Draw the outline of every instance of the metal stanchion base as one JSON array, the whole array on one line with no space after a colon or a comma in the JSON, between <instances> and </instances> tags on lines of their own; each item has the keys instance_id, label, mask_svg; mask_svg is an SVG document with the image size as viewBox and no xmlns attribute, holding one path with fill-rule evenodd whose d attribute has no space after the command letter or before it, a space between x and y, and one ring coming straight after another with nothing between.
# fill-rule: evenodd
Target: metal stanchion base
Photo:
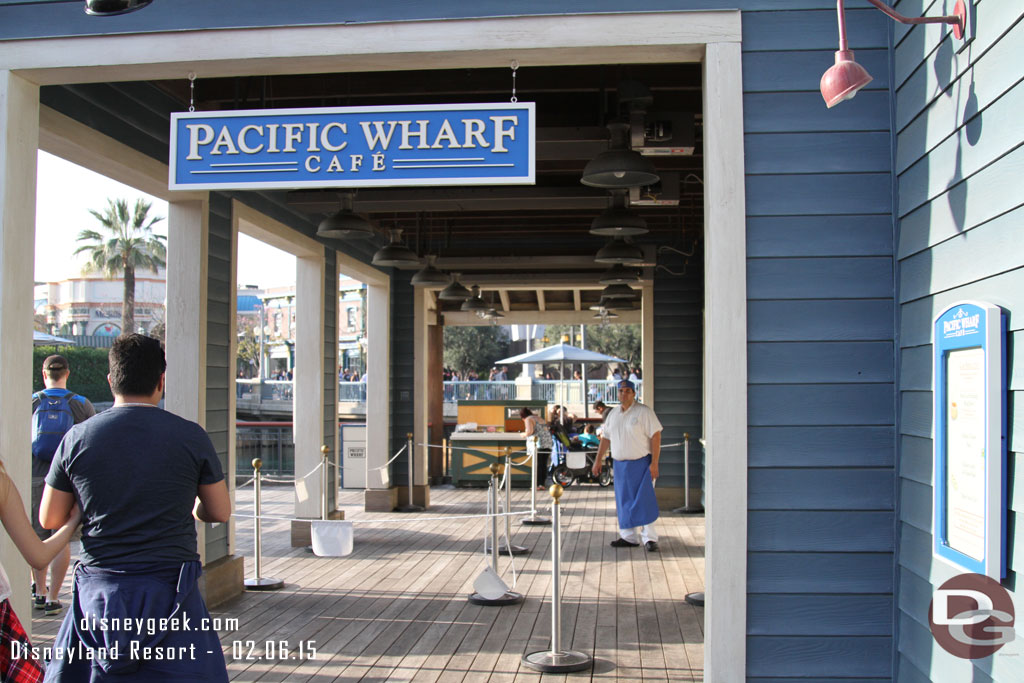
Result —
<instances>
[{"instance_id":1,"label":"metal stanchion base","mask_svg":"<svg viewBox=\"0 0 1024 683\"><path fill-rule=\"evenodd\" d=\"M539 516L534 516L521 519L520 524L528 526L539 526L543 525L546 526L551 524L550 518Z\"/></svg>"},{"instance_id":2,"label":"metal stanchion base","mask_svg":"<svg viewBox=\"0 0 1024 683\"><path fill-rule=\"evenodd\" d=\"M694 515L702 514L706 511L701 507L684 507L675 508L670 511L674 514Z\"/></svg>"},{"instance_id":3,"label":"metal stanchion base","mask_svg":"<svg viewBox=\"0 0 1024 683\"><path fill-rule=\"evenodd\" d=\"M500 556L501 554L506 556L511 555L515 556L527 554L531 551L529 548L513 544L509 545L501 544L498 551ZM484 554L490 555L492 551L490 546L488 543Z\"/></svg>"},{"instance_id":4,"label":"metal stanchion base","mask_svg":"<svg viewBox=\"0 0 1024 683\"><path fill-rule=\"evenodd\" d=\"M415 505L405 505L395 509L395 511L400 512L421 512L425 510L425 508L421 506Z\"/></svg>"},{"instance_id":5,"label":"metal stanchion base","mask_svg":"<svg viewBox=\"0 0 1024 683\"><path fill-rule=\"evenodd\" d=\"M501 597L493 599L486 598L477 593L470 594L468 597L469 602L476 605L489 606L501 606L517 604L524 600L524 595L512 591L508 591Z\"/></svg>"},{"instance_id":6,"label":"metal stanchion base","mask_svg":"<svg viewBox=\"0 0 1024 683\"><path fill-rule=\"evenodd\" d=\"M686 595L685 600L688 604L703 607L705 603L705 596L704 592L695 592Z\"/></svg>"},{"instance_id":7,"label":"metal stanchion base","mask_svg":"<svg viewBox=\"0 0 1024 683\"><path fill-rule=\"evenodd\" d=\"M269 591L282 589L284 586L284 581L279 579L273 578L264 577L258 578L245 579L244 584L245 590L254 591Z\"/></svg>"},{"instance_id":8,"label":"metal stanchion base","mask_svg":"<svg viewBox=\"0 0 1024 683\"><path fill-rule=\"evenodd\" d=\"M542 651L523 655L522 664L534 670L546 673L560 673L576 671L591 668L593 664L592 658L587 654L577 651L565 651L554 653L550 651Z\"/></svg>"}]
</instances>

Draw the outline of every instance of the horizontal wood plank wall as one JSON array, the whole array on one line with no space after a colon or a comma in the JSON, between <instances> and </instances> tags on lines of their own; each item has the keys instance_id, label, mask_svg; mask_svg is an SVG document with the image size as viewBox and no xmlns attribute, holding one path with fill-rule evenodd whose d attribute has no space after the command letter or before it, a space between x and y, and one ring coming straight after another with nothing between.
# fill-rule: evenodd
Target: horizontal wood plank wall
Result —
<instances>
[{"instance_id":1,"label":"horizontal wood plank wall","mask_svg":"<svg viewBox=\"0 0 1024 683\"><path fill-rule=\"evenodd\" d=\"M655 394L650 401L664 427L662 443L666 445L682 443L684 434L690 434L690 471L691 506L696 507L701 501L692 497L697 490L703 490L702 448L698 440L704 436L702 431L703 357L703 302L704 298L702 257L699 253L688 258L670 254L658 259L677 275L657 270L654 282L654 352ZM671 447L663 450L660 462L659 486L683 489L685 482L683 447ZM675 506L682 506L686 499L680 498Z\"/></svg>"},{"instance_id":2,"label":"horizontal wood plank wall","mask_svg":"<svg viewBox=\"0 0 1024 683\"><path fill-rule=\"evenodd\" d=\"M1019 421L1017 393L1024 390L1024 365L1013 352L1016 341L1024 341L1024 324L1016 309L1024 305L1024 249L1020 248L1024 214L1024 128L1019 119L1024 97L1020 65L1024 42L1024 5L998 0L974 0L966 48L942 26L896 28L894 67L900 226L898 235L900 342L899 397L901 415L898 444L899 470L897 680L947 682L971 680L1003 682L1024 680L1023 658L1001 651L976 663L951 656L935 644L928 627L928 608L936 587L960 571L932 558L933 435L932 412L932 320L935 314L957 300L984 300L1003 307L1008 316L1009 496L1008 576L1002 585L1017 592L1017 572L1024 568L1024 549L1018 523L1024 520L1024 486L1017 474L1024 465L1024 414ZM904 15L939 14L944 6L929 0L903 0L897 7Z\"/></svg>"},{"instance_id":3,"label":"horizontal wood plank wall","mask_svg":"<svg viewBox=\"0 0 1024 683\"><path fill-rule=\"evenodd\" d=\"M322 344L323 352L323 389L324 393L323 418L324 422L323 433L324 444L328 447L331 460L333 463L336 444L339 438L338 407L338 336L337 321L339 298L339 280L336 250L325 247L324 292L324 310ZM333 510L336 506L342 472L333 466L328 477L329 508ZM340 452L337 456L339 465L343 464Z\"/></svg>"},{"instance_id":4,"label":"horizontal wood plank wall","mask_svg":"<svg viewBox=\"0 0 1024 683\"><path fill-rule=\"evenodd\" d=\"M391 386L391 441L388 459L406 444L408 434L414 431L413 393L414 389L414 304L413 287L410 281L415 271L392 269L391 310L390 332L391 338L390 360ZM397 486L407 486L409 479L409 454L407 449L391 466L391 481ZM371 375L367 381L375 381ZM422 453L425 449L413 449ZM402 500L401 504L406 504L409 500Z\"/></svg>"},{"instance_id":5,"label":"horizontal wood plank wall","mask_svg":"<svg viewBox=\"0 0 1024 683\"><path fill-rule=\"evenodd\" d=\"M891 680L893 652L895 391L892 152L889 82L888 19L874 10L847 9L850 46L876 79L854 99L828 111L818 91L820 75L833 63L837 42L835 4L827 9L743 12L743 47L747 225L749 478L747 680Z\"/></svg>"},{"instance_id":6,"label":"horizontal wood plank wall","mask_svg":"<svg viewBox=\"0 0 1024 683\"><path fill-rule=\"evenodd\" d=\"M229 421L235 418L230 413L230 392L235 363L231 356L231 327L229 323L233 296L232 229L231 200L222 193L211 192L209 204L209 225L207 307L206 429L216 450L223 469L228 476L233 475L228 467L229 443ZM206 527L206 564L229 555L228 524L213 524Z\"/></svg>"}]
</instances>

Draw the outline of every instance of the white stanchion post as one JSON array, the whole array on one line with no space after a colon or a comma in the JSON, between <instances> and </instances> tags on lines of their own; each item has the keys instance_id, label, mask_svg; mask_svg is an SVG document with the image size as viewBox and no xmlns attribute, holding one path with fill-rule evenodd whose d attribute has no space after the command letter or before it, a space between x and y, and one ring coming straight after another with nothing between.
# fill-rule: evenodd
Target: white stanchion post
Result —
<instances>
[{"instance_id":1,"label":"white stanchion post","mask_svg":"<svg viewBox=\"0 0 1024 683\"><path fill-rule=\"evenodd\" d=\"M511 510L511 481L513 473L511 457L511 453L507 453L505 457L505 472L504 476L505 480L505 502L504 506L505 516L505 543L500 545L498 552L503 555L521 555L529 553L529 548L511 543L511 520L508 514ZM531 491L534 488L531 481Z\"/></svg>"},{"instance_id":2,"label":"white stanchion post","mask_svg":"<svg viewBox=\"0 0 1024 683\"><path fill-rule=\"evenodd\" d=\"M551 650L534 652L523 656L522 663L532 669L546 673L562 673L586 669L592 666L592 658L583 652L568 650L563 651L561 647L560 562L560 499L564 489L556 482L549 490L552 500L552 572L551 615Z\"/></svg>"},{"instance_id":3,"label":"white stanchion post","mask_svg":"<svg viewBox=\"0 0 1024 683\"><path fill-rule=\"evenodd\" d=\"M254 529L255 533L254 542L254 557L255 579L245 579L244 584L246 590L260 591L275 590L283 588L284 584L282 580L274 578L263 578L261 574L261 476L262 459L256 458L251 462L254 469Z\"/></svg>"},{"instance_id":4,"label":"white stanchion post","mask_svg":"<svg viewBox=\"0 0 1024 683\"><path fill-rule=\"evenodd\" d=\"M398 507L396 511L403 512L417 512L425 510L422 506L415 505L413 501L414 489L414 464L413 460L414 456L413 433L407 433L407 447L406 445L408 468L408 501L406 505Z\"/></svg>"},{"instance_id":5,"label":"white stanchion post","mask_svg":"<svg viewBox=\"0 0 1024 683\"><path fill-rule=\"evenodd\" d=\"M530 516L522 519L520 523L527 526L542 525L547 525L551 523L549 518L537 515L536 502L536 486L539 463L539 438L535 435L528 439L527 445L528 453L531 458L532 465L530 486L531 496L531 512Z\"/></svg>"}]
</instances>

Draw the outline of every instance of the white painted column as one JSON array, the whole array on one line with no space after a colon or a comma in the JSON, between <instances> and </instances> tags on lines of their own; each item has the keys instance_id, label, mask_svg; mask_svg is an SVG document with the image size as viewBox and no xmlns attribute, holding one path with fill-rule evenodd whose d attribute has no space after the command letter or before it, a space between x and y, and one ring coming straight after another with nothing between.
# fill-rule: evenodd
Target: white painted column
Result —
<instances>
[{"instance_id":1,"label":"white painted column","mask_svg":"<svg viewBox=\"0 0 1024 683\"><path fill-rule=\"evenodd\" d=\"M708 43L704 63L705 265L706 365L705 369L707 438L706 548L705 679L710 682L743 681L746 677L747 469L747 390L745 208L741 64L740 42Z\"/></svg>"},{"instance_id":2,"label":"white painted column","mask_svg":"<svg viewBox=\"0 0 1024 683\"><path fill-rule=\"evenodd\" d=\"M641 328L642 360L641 364L643 403L657 410L654 400L655 370L654 355L655 351L654 334L654 288L653 281L642 285L641 316L642 321ZM628 372L624 374L624 378L628 378Z\"/></svg>"},{"instance_id":3,"label":"white painted column","mask_svg":"<svg viewBox=\"0 0 1024 683\"><path fill-rule=\"evenodd\" d=\"M366 448L367 466L370 470L367 486L373 489L388 488L381 486L380 476L373 470L387 463L391 456L389 445L390 423L389 394L390 380L390 284L367 284L367 353Z\"/></svg>"},{"instance_id":4,"label":"white painted column","mask_svg":"<svg viewBox=\"0 0 1024 683\"><path fill-rule=\"evenodd\" d=\"M296 258L296 328L293 409L294 457L296 478L295 499L295 517L300 518L319 518L321 513L321 489L324 473L321 469L303 481L297 479L314 469L321 461L321 448L323 444L324 406L324 330L325 262L322 253L319 257L303 256Z\"/></svg>"},{"instance_id":5,"label":"white painted column","mask_svg":"<svg viewBox=\"0 0 1024 683\"><path fill-rule=\"evenodd\" d=\"M3 379L3 389L0 393L0 456L9 475L19 490L28 514L31 494L31 422L33 293L37 155L39 131L39 87L5 70L0 70L0 375ZM5 532L0 531L0 555L5 559L4 566L14 590L10 600L23 625L31 636L31 612L27 587L31 581L28 567Z\"/></svg>"},{"instance_id":6,"label":"white painted column","mask_svg":"<svg viewBox=\"0 0 1024 683\"><path fill-rule=\"evenodd\" d=\"M167 361L165 409L205 427L206 409L207 289L208 281L208 201L170 201L168 213L166 355ZM206 524L197 522L197 539L201 562L205 564L205 536ZM233 483L233 463L229 462L228 481Z\"/></svg>"}]
</instances>

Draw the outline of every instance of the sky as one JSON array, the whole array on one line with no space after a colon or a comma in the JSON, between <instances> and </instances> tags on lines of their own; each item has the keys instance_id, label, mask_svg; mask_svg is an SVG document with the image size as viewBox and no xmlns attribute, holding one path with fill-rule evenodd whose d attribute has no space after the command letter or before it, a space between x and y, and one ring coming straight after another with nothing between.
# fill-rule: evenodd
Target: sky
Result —
<instances>
[{"instance_id":1,"label":"sky","mask_svg":"<svg viewBox=\"0 0 1024 683\"><path fill-rule=\"evenodd\" d=\"M84 255L75 256L76 239L81 230L99 228L99 222L88 212L92 209L102 212L108 199L125 198L132 207L138 197L152 202L151 216L167 217L167 202L44 152L40 151L38 157L35 260L35 282L57 281L80 276L85 259ZM292 285L295 281L295 267L282 267L282 258L294 263L294 257L245 235L239 235L239 263L238 282L240 286L250 284L265 287ZM167 235L167 226L165 220L153 227L156 233Z\"/></svg>"}]
</instances>

